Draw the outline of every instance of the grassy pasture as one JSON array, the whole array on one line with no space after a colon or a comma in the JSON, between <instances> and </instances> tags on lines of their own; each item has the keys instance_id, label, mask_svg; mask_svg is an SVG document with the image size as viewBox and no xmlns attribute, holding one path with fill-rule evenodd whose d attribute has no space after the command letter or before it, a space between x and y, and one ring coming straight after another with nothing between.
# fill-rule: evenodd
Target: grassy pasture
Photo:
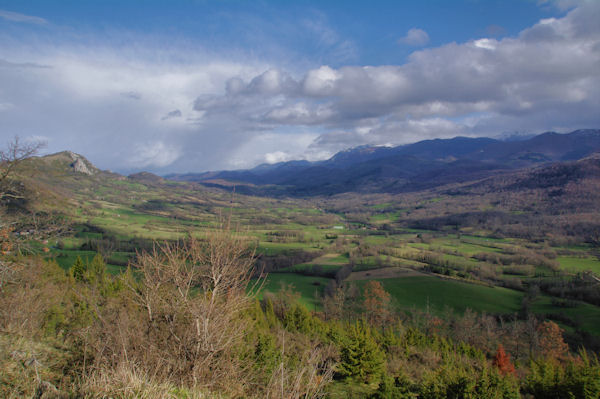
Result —
<instances>
[{"instance_id":1,"label":"grassy pasture","mask_svg":"<svg viewBox=\"0 0 600 399\"><path fill-rule=\"evenodd\" d=\"M97 253L93 251L67 250L55 250L52 257L58 264L61 268L65 270L69 270L75 261L78 256L80 256L83 262L89 264ZM125 267L108 263L107 262L106 266L107 272L113 275L117 275L125 270ZM120 258L126 259L125 255L119 255Z\"/></svg>"},{"instance_id":2,"label":"grassy pasture","mask_svg":"<svg viewBox=\"0 0 600 399\"><path fill-rule=\"evenodd\" d=\"M282 272L291 273L308 274L306 273L314 274L314 268L316 267L320 269L324 273L327 275L331 275L335 274L335 273L344 266L338 265L326 265L310 263L303 263L281 269L276 273Z\"/></svg>"},{"instance_id":3,"label":"grassy pasture","mask_svg":"<svg viewBox=\"0 0 600 399\"><path fill-rule=\"evenodd\" d=\"M593 257L579 257L563 256L559 256L556 260L560 263L561 267L568 271L578 272L585 271L591 271L600 276L600 259Z\"/></svg>"},{"instance_id":4,"label":"grassy pasture","mask_svg":"<svg viewBox=\"0 0 600 399\"><path fill-rule=\"evenodd\" d=\"M600 336L600 307L581 302L575 302L576 306L572 308L558 308L552 305L551 298L547 296L542 296L534 302L532 306L532 312L540 314L544 314L550 318L553 318L552 315L564 315L579 323L582 329L598 336Z\"/></svg>"},{"instance_id":5,"label":"grassy pasture","mask_svg":"<svg viewBox=\"0 0 600 399\"><path fill-rule=\"evenodd\" d=\"M409 309L414 307L423 310L427 309L438 314L442 314L447 306L456 312L462 313L468 308L476 311L497 314L518 313L523 293L499 287L490 287L423 275L425 276L412 276L379 280L394 299L396 305L400 308ZM365 282L356 282L361 286Z\"/></svg>"},{"instance_id":6,"label":"grassy pasture","mask_svg":"<svg viewBox=\"0 0 600 399\"><path fill-rule=\"evenodd\" d=\"M268 255L281 255L290 250L323 251L328 253L314 260L288 268L287 273L274 273L269 275L264 287L264 291L277 292L283 282L291 284L301 295L301 301L311 310L319 307L314 291L321 293L329 282L328 278L300 275L317 264L323 271L334 271L350 263L348 252L352 253L356 266L352 278L353 284L364 285L366 279L377 278L394 298L396 305L403 309L418 308L442 315L446 306L459 313L468 308L481 312L511 314L520 311L522 292L422 274L417 272L391 274L383 267L394 265L396 269L421 268L425 265L409 257L425 250L450 263L470 266L479 263L471 256L483 252L509 255L511 248L542 252L544 244L513 238L490 238L478 227L461 228L460 235L448 226L439 230L409 229L401 218L417 218L429 215L412 207L430 207L442 199L438 196L410 199L414 205L401 203L395 198L387 196L381 203L358 201L345 207L347 211L338 211L323 201L276 199L231 194L184 183L168 182L152 185L126 179L94 178L72 175L62 184L72 200L69 212L74 220L97 226L125 241L135 236L159 240L182 238L189 230L197 235L215 226L222 215L230 215L234 224L242 227L259 245L257 252ZM600 336L600 307L582 303L570 309L554 306L550 297L539 295L531 310L539 314L566 316L578 322L588 331ZM600 261L592 256L593 248L585 244L551 248L560 255L556 259L567 273L590 270L600 275ZM64 250L52 249L52 254L63 269L70 268L78 255L85 261L91 261L95 252L78 250L86 240L103 239L101 232L75 231L76 237L63 237ZM126 263L131 253L113 253L111 257L116 263ZM349 224L346 214L355 212L361 214L360 222ZM392 231L374 231L386 222L398 234L386 235ZM537 277L551 275L547 268L534 267ZM120 266L107 265L108 270L115 274L124 269ZM526 283L534 282L533 277L517 275ZM274 232L288 233L291 238L276 236ZM333 229L337 225L343 225L345 229Z\"/></svg>"},{"instance_id":7,"label":"grassy pasture","mask_svg":"<svg viewBox=\"0 0 600 399\"><path fill-rule=\"evenodd\" d=\"M283 243L261 242L257 249L257 253L262 253L268 255L273 255L285 252L285 251L292 250L318 251L320 249L315 247L315 243L298 243L294 242L290 243Z\"/></svg>"},{"instance_id":8,"label":"grassy pasture","mask_svg":"<svg viewBox=\"0 0 600 399\"><path fill-rule=\"evenodd\" d=\"M267 276L262 292L266 292L277 293L281 288L283 284L290 284L293 286L293 290L297 292L301 295L299 301L311 310L318 310L320 307L320 299L314 297L316 291L320 296L330 280L328 278L309 276L304 276L292 273L272 273Z\"/></svg>"},{"instance_id":9,"label":"grassy pasture","mask_svg":"<svg viewBox=\"0 0 600 399\"><path fill-rule=\"evenodd\" d=\"M311 263L315 264L324 265L340 265L347 264L349 259L347 252L346 254L329 253L314 259Z\"/></svg>"}]
</instances>

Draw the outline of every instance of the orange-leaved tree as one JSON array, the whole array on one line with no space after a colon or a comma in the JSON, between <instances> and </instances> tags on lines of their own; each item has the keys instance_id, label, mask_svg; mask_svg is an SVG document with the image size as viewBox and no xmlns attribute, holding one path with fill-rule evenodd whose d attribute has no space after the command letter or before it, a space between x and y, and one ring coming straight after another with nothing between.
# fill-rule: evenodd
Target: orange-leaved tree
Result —
<instances>
[{"instance_id":1,"label":"orange-leaved tree","mask_svg":"<svg viewBox=\"0 0 600 399\"><path fill-rule=\"evenodd\" d=\"M367 319L370 323L381 327L391 319L391 296L384 288L380 282L372 280L365 284L364 293L364 311L365 309Z\"/></svg>"},{"instance_id":2,"label":"orange-leaved tree","mask_svg":"<svg viewBox=\"0 0 600 399\"><path fill-rule=\"evenodd\" d=\"M502 375L512 375L515 373L515 369L514 365L510 362L510 356L506 353L502 344L501 343L498 347L496 354L493 361L493 365L497 368Z\"/></svg>"},{"instance_id":3,"label":"orange-leaved tree","mask_svg":"<svg viewBox=\"0 0 600 399\"><path fill-rule=\"evenodd\" d=\"M539 348L543 356L551 359L562 360L566 359L568 352L568 345L564 342L562 333L563 331L557 324L551 321L545 321L538 326L537 331L539 339Z\"/></svg>"}]
</instances>

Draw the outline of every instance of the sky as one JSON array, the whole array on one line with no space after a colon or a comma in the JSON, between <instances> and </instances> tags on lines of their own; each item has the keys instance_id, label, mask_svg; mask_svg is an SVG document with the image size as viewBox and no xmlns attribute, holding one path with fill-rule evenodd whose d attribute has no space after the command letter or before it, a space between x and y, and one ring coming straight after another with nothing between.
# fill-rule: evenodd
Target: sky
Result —
<instances>
[{"instance_id":1,"label":"sky","mask_svg":"<svg viewBox=\"0 0 600 399\"><path fill-rule=\"evenodd\" d=\"M98 167L126 174L144 170L159 174L245 168L295 159L321 160L341 150L362 145L398 145L434 138L528 135L548 131L567 132L582 128L600 128L600 0L500 0L346 1L121 0L0 0L0 146L17 136L24 140L46 142L44 153L72 150L85 156Z\"/></svg>"}]
</instances>

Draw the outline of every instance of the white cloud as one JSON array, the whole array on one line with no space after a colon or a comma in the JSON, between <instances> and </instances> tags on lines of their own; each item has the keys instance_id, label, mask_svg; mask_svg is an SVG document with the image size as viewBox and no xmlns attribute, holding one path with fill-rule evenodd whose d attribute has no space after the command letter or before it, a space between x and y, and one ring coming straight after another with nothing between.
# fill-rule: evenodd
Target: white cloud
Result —
<instances>
[{"instance_id":1,"label":"white cloud","mask_svg":"<svg viewBox=\"0 0 600 399\"><path fill-rule=\"evenodd\" d=\"M0 18L10 21L15 22L19 22L35 24L41 25L49 23L48 21L42 18L36 16L32 16L0 9Z\"/></svg>"},{"instance_id":2,"label":"white cloud","mask_svg":"<svg viewBox=\"0 0 600 399\"><path fill-rule=\"evenodd\" d=\"M598 14L598 6L589 6L584 9L576 9L563 18L545 20L525 30L518 36L501 39L483 38L460 44L454 43L413 53L406 64L397 66L354 66L335 68L324 66L309 70L301 78L295 78L281 70L268 70L251 79L249 83L237 80L230 82L226 94L197 100L197 109L207 110L208 119L227 114L236 124L250 130L272 129L279 130L292 126L317 126L326 129L304 153L304 158L319 153L323 156L347 147L362 144L400 144L421 139L437 137L492 135L509 130L522 130L523 126L536 131L568 129L600 124L600 118L593 109L599 105L600 96L595 87L600 87L600 28L593 16ZM563 113L569 108L569 116Z\"/></svg>"},{"instance_id":3,"label":"white cloud","mask_svg":"<svg viewBox=\"0 0 600 399\"><path fill-rule=\"evenodd\" d=\"M564 11L571 9L584 4L592 2L597 0L538 0L538 5L542 7L553 7L559 10Z\"/></svg>"},{"instance_id":4,"label":"white cloud","mask_svg":"<svg viewBox=\"0 0 600 399\"><path fill-rule=\"evenodd\" d=\"M400 43L409 45L414 46L422 46L426 45L429 41L429 36L427 32L421 29L417 28L412 28L407 32L406 36L399 39Z\"/></svg>"},{"instance_id":5,"label":"white cloud","mask_svg":"<svg viewBox=\"0 0 600 399\"><path fill-rule=\"evenodd\" d=\"M276 151L274 152L265 154L265 161L270 164L287 161L291 159L290 154L286 153L282 151Z\"/></svg>"},{"instance_id":6,"label":"white cloud","mask_svg":"<svg viewBox=\"0 0 600 399\"><path fill-rule=\"evenodd\" d=\"M272 163L296 159L304 159L315 160L304 152L318 136L318 133L300 128L288 129L284 132L270 132L253 135L247 139L236 148L232 148L229 154L230 163L232 167L241 168L248 168L263 163Z\"/></svg>"},{"instance_id":7,"label":"white cloud","mask_svg":"<svg viewBox=\"0 0 600 399\"><path fill-rule=\"evenodd\" d=\"M322 66L316 70L312 70L307 73L302 83L302 88L305 93L310 96L315 96L315 97L332 95L337 80L340 78L341 74L328 66Z\"/></svg>"},{"instance_id":8,"label":"white cloud","mask_svg":"<svg viewBox=\"0 0 600 399\"><path fill-rule=\"evenodd\" d=\"M150 143L145 143L136 147L131 158L127 160L133 167L165 167L169 165L179 158L181 154L180 150L174 146L170 146L160 141Z\"/></svg>"},{"instance_id":9,"label":"white cloud","mask_svg":"<svg viewBox=\"0 0 600 399\"><path fill-rule=\"evenodd\" d=\"M490 50L495 50L496 48L497 42L492 39L485 38L473 41L474 47Z\"/></svg>"}]
</instances>

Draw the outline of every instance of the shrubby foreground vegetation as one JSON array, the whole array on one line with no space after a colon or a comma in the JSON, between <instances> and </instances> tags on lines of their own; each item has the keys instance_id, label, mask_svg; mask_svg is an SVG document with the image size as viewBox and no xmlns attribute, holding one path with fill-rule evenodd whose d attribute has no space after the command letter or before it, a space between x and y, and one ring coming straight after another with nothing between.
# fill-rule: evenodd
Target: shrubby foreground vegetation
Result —
<instances>
[{"instance_id":1,"label":"shrubby foreground vegetation","mask_svg":"<svg viewBox=\"0 0 600 399\"><path fill-rule=\"evenodd\" d=\"M494 322L472 314L447 322L427 314L418 315L419 319L404 319L389 308L389 296L378 282L372 281L364 288L364 299L350 310L342 304L340 310L346 317L313 315L286 290L259 300L248 289L251 259L244 242L228 231L212 234L201 240L192 239L184 246L165 246L140 256L138 264L117 278L108 274L100 254L87 264L78 260L67 276L56 263L37 258L5 259L13 273L3 281L0 309L2 375L0 385L3 397L265 397L306 398L314 397L431 398L449 397L516 398L529 394L537 398L571 397L594 398L600 394L600 365L594 355L584 351L570 353L555 322L525 321L528 337L511 337L509 331L492 331L493 337L480 337ZM502 344L490 346L503 341L507 346L524 345L527 355L515 361L506 353ZM522 328L515 323L506 329Z\"/></svg>"},{"instance_id":2,"label":"shrubby foreground vegetation","mask_svg":"<svg viewBox=\"0 0 600 399\"><path fill-rule=\"evenodd\" d=\"M493 195L494 180L458 188L402 195L348 195L304 201L246 197L145 176L127 179L114 175L82 176L63 167L63 155L32 160L29 152L3 154L2 168L10 167L2 193L0 284L0 396L12 398L158 397L173 398L237 397L276 398L597 398L600 394L600 365L598 361L598 293L594 233L598 215L593 202L599 194L592 182L562 185L563 194L550 197L537 186ZM513 187L514 181L504 175L502 185ZM251 228L231 229L232 224Z\"/></svg>"}]
</instances>

